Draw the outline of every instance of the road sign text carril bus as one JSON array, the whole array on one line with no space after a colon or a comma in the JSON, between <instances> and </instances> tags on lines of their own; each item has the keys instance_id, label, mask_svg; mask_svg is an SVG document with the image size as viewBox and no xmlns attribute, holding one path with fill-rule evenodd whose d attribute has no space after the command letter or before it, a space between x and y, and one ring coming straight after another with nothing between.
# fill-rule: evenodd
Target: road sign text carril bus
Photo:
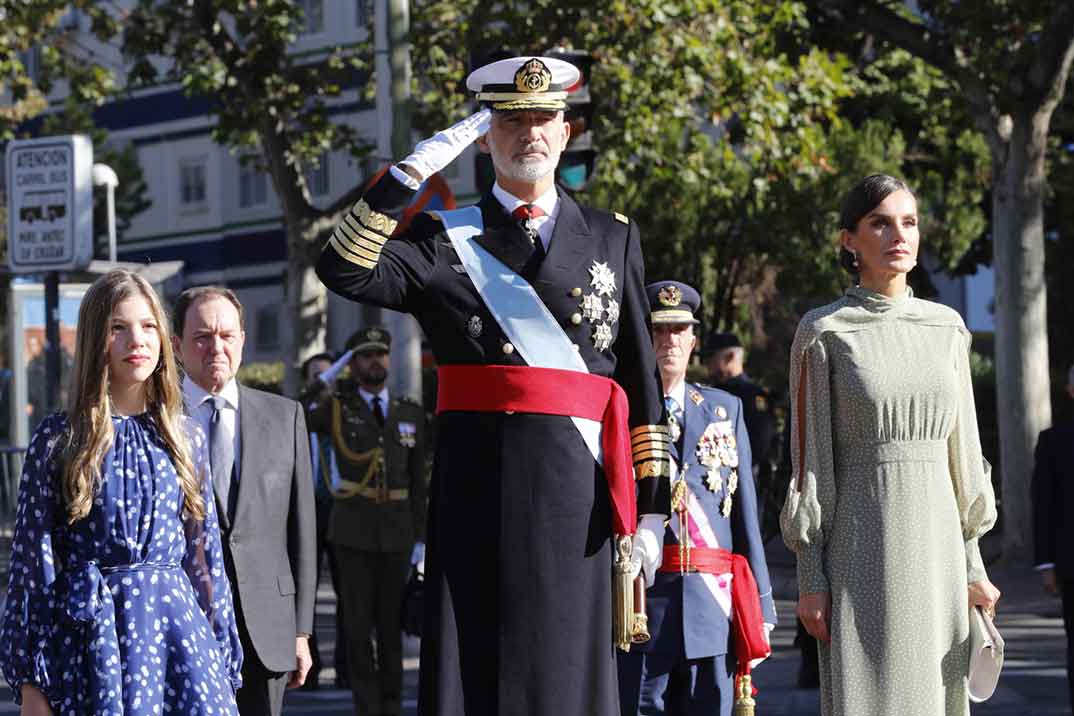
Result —
<instances>
[{"instance_id":1,"label":"road sign text carril bus","mask_svg":"<svg viewBox=\"0 0 1074 716\"><path fill-rule=\"evenodd\" d=\"M25 273L57 270L73 270L85 267L92 258L92 179L93 149L91 140L83 135L67 135L12 141L7 146L6 163L8 206L8 262L12 272Z\"/></svg>"}]
</instances>

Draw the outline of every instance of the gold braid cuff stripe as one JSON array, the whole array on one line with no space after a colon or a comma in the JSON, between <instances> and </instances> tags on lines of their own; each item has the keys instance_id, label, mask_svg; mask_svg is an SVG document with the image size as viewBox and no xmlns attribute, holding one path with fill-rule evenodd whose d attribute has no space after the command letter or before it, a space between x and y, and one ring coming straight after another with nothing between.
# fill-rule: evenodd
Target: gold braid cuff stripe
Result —
<instances>
[{"instance_id":1,"label":"gold braid cuff stripe","mask_svg":"<svg viewBox=\"0 0 1074 716\"><path fill-rule=\"evenodd\" d=\"M361 225L351 214L348 214L338 226L339 229L346 229L350 235L363 238L369 242L379 245L383 245L388 239L382 235Z\"/></svg>"},{"instance_id":2,"label":"gold braid cuff stripe","mask_svg":"<svg viewBox=\"0 0 1074 716\"><path fill-rule=\"evenodd\" d=\"M671 459L671 453L661 448L652 447L634 451L634 464L637 464L648 459Z\"/></svg>"},{"instance_id":3,"label":"gold braid cuff stripe","mask_svg":"<svg viewBox=\"0 0 1074 716\"><path fill-rule=\"evenodd\" d=\"M383 241L373 241L361 235L357 235L345 224L341 223L336 229L334 236L347 248L358 253L364 251L368 253L371 258L377 259L384 245Z\"/></svg>"},{"instance_id":4,"label":"gold braid cuff stripe","mask_svg":"<svg viewBox=\"0 0 1074 716\"><path fill-rule=\"evenodd\" d=\"M665 459L659 460L648 460L635 465L635 476L636 480L640 480L652 477L670 477L670 461Z\"/></svg>"},{"instance_id":5,"label":"gold braid cuff stripe","mask_svg":"<svg viewBox=\"0 0 1074 716\"><path fill-rule=\"evenodd\" d=\"M667 440L670 432L666 425L643 425L631 429L630 434L632 443L636 442L641 438L645 437L654 440Z\"/></svg>"},{"instance_id":6,"label":"gold braid cuff stripe","mask_svg":"<svg viewBox=\"0 0 1074 716\"><path fill-rule=\"evenodd\" d=\"M360 199L351 210L350 215L357 219L360 224L365 227L383 235L387 239L395 230L398 224L396 220L385 214L372 210L364 199Z\"/></svg>"},{"instance_id":7,"label":"gold braid cuff stripe","mask_svg":"<svg viewBox=\"0 0 1074 716\"><path fill-rule=\"evenodd\" d=\"M375 268L377 261L367 259L355 254L343 247L341 242L334 236L330 238L329 243L340 257L345 260L365 269L370 270Z\"/></svg>"}]
</instances>

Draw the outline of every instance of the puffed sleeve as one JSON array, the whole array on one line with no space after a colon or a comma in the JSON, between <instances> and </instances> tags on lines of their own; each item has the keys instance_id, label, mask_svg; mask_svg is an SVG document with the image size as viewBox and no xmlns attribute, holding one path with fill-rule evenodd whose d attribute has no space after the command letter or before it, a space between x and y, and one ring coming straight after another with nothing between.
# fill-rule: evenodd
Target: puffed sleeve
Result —
<instances>
[{"instance_id":1,"label":"puffed sleeve","mask_svg":"<svg viewBox=\"0 0 1074 716\"><path fill-rule=\"evenodd\" d=\"M45 419L32 435L21 474L9 570L9 582L0 635L0 660L4 676L13 691L16 702L21 703L21 688L24 684L36 686L52 704L58 701L55 690L59 685L54 670L51 628L53 623L55 568L53 546L53 530L63 519L54 491L58 468L57 441L65 429L65 418L55 415Z\"/></svg>"},{"instance_id":2,"label":"puffed sleeve","mask_svg":"<svg viewBox=\"0 0 1074 716\"><path fill-rule=\"evenodd\" d=\"M994 493L991 481L991 467L982 455L969 362L970 334L962 329L957 344L958 354L955 359L959 390L956 422L948 440L949 469L952 479L965 547L968 583L988 578L979 550L978 539L992 528L997 516Z\"/></svg>"},{"instance_id":3,"label":"puffed sleeve","mask_svg":"<svg viewBox=\"0 0 1074 716\"><path fill-rule=\"evenodd\" d=\"M205 508L204 520L197 520L184 511L183 520L186 543L183 568L193 586L199 606L205 614L214 632L233 687L237 691L242 685L241 670L243 656L229 582L226 574L212 481L207 443L203 430L193 420L188 418L186 428L190 444L195 471L199 479L201 493Z\"/></svg>"},{"instance_id":4,"label":"puffed sleeve","mask_svg":"<svg viewBox=\"0 0 1074 716\"><path fill-rule=\"evenodd\" d=\"M792 477L781 516L781 530L787 546L796 553L800 594L828 592L830 588L824 558L824 552L830 533L836 501L836 491L830 410L830 371L824 343L809 323L804 320L799 326L792 348L790 369Z\"/></svg>"}]
</instances>

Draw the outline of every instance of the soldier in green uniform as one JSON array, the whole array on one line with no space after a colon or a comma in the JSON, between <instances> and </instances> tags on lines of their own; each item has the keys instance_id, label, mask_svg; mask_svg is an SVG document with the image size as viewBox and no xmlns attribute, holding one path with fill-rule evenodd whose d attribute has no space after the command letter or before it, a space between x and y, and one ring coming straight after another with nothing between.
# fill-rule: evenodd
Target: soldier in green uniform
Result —
<instances>
[{"instance_id":1,"label":"soldier in green uniform","mask_svg":"<svg viewBox=\"0 0 1074 716\"><path fill-rule=\"evenodd\" d=\"M310 427L331 442L335 460L322 468L336 499L329 526L329 535L340 571L351 685L356 713L364 715L398 715L401 710L402 672L401 599L409 567L423 561L426 500L426 477L424 447L425 414L420 404L406 397L389 396L386 384L391 335L381 327L369 327L354 333L345 346L353 352L350 362L350 378L338 380L332 399L318 406L311 418ZM371 636L376 632L377 656L374 664Z\"/></svg>"}]
</instances>

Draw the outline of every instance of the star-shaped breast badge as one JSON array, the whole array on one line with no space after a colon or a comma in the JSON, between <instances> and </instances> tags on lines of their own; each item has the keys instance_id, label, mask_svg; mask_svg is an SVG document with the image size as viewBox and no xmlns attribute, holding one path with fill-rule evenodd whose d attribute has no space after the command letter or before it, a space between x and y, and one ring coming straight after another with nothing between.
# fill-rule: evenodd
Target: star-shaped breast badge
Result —
<instances>
[{"instance_id":1,"label":"star-shaped breast badge","mask_svg":"<svg viewBox=\"0 0 1074 716\"><path fill-rule=\"evenodd\" d=\"M605 310L602 299L598 294L590 292L584 296L580 305L583 315L589 322L594 323L601 319Z\"/></svg>"},{"instance_id":2,"label":"star-shaped breast badge","mask_svg":"<svg viewBox=\"0 0 1074 716\"><path fill-rule=\"evenodd\" d=\"M594 261L589 270L591 277L591 284L599 295L605 295L610 296L614 293L616 286L614 273L606 263Z\"/></svg>"},{"instance_id":3,"label":"star-shaped breast badge","mask_svg":"<svg viewBox=\"0 0 1074 716\"><path fill-rule=\"evenodd\" d=\"M610 327L607 323L600 323L596 324L593 336L594 345L597 351L602 352L608 349L612 341L612 335Z\"/></svg>"},{"instance_id":4,"label":"star-shaped breast badge","mask_svg":"<svg viewBox=\"0 0 1074 716\"><path fill-rule=\"evenodd\" d=\"M612 324L618 321L620 313L620 305L615 299L609 299L608 305L606 309L607 313L608 322Z\"/></svg>"}]
</instances>

